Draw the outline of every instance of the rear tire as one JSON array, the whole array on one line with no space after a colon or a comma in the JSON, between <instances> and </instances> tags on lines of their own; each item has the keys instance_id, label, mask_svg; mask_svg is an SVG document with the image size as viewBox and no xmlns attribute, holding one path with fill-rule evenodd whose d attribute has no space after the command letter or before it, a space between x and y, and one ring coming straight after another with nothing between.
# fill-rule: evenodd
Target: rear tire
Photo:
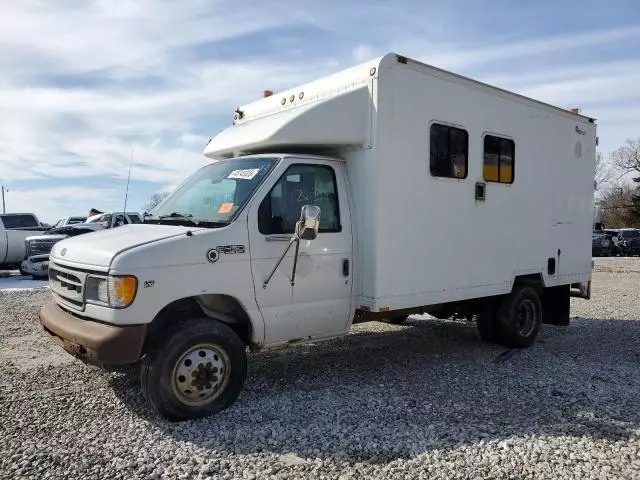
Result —
<instances>
[{"instance_id":1,"label":"rear tire","mask_svg":"<svg viewBox=\"0 0 640 480\"><path fill-rule=\"evenodd\" d=\"M209 416L227 408L235 401L242 389L246 378L247 364L245 345L234 331L226 325L209 318L198 318L185 322L177 323L162 333L163 340L146 354L140 370L140 379L142 392L148 403L162 416L171 421L179 421Z\"/></svg>"},{"instance_id":2,"label":"rear tire","mask_svg":"<svg viewBox=\"0 0 640 480\"><path fill-rule=\"evenodd\" d=\"M512 348L528 348L535 342L541 328L543 311L541 301L538 293L534 288L527 286L515 286L511 294L500 301L494 321L496 330L495 330L498 342L503 345Z\"/></svg>"}]
</instances>

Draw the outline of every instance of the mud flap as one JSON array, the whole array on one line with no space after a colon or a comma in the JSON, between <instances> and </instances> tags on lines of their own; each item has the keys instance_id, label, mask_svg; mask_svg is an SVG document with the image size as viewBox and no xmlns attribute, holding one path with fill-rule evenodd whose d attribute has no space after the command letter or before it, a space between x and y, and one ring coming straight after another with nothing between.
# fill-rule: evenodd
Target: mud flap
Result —
<instances>
[{"instance_id":1,"label":"mud flap","mask_svg":"<svg viewBox=\"0 0 640 480\"><path fill-rule=\"evenodd\" d=\"M571 284L571 297L581 298L589 300L591 297L591 281L587 281L589 282L584 282L576 284Z\"/></svg>"},{"instance_id":2,"label":"mud flap","mask_svg":"<svg viewBox=\"0 0 640 480\"><path fill-rule=\"evenodd\" d=\"M570 285L564 285L562 286L545 288L542 295L543 323L547 324L564 326L569 325L570 315Z\"/></svg>"}]
</instances>

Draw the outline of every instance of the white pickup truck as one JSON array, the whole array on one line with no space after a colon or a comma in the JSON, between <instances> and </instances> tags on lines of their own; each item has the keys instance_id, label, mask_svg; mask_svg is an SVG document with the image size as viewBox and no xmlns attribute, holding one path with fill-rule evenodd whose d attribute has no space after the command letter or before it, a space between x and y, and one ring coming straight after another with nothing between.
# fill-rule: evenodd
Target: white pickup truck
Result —
<instances>
[{"instance_id":1,"label":"white pickup truck","mask_svg":"<svg viewBox=\"0 0 640 480\"><path fill-rule=\"evenodd\" d=\"M481 340L519 349L533 345L543 324L568 325L571 294L587 296L591 279L591 239L596 126L594 119L518 95L394 54L388 55L237 108L232 125L211 139L203 153L214 161L195 172L150 213L144 222L62 240L54 245L50 255L49 278L53 299L40 309L41 324L54 341L79 358L102 365L139 363L142 392L150 404L167 419L178 420L206 416L230 406L241 392L247 374L247 352L280 348L347 335L353 323L375 320L402 322L411 314L428 312L441 319L455 315L476 323Z\"/></svg>"},{"instance_id":2,"label":"white pickup truck","mask_svg":"<svg viewBox=\"0 0 640 480\"><path fill-rule=\"evenodd\" d=\"M40 234L46 230L35 215L31 213L12 213L10 214L0 214L0 270L17 269L21 269L21 263L25 256L25 241L27 237Z\"/></svg>"},{"instance_id":3,"label":"white pickup truck","mask_svg":"<svg viewBox=\"0 0 640 480\"><path fill-rule=\"evenodd\" d=\"M99 214L86 218L86 222L69 222L68 218L85 218L83 217L67 217L63 226L50 229L44 235L30 236L25 239L26 250L25 257L21 264L21 273L30 275L36 279L48 276L49 253L54 244L65 238L105 229L114 228L127 224L142 223L142 216L137 212L113 212Z\"/></svg>"}]
</instances>

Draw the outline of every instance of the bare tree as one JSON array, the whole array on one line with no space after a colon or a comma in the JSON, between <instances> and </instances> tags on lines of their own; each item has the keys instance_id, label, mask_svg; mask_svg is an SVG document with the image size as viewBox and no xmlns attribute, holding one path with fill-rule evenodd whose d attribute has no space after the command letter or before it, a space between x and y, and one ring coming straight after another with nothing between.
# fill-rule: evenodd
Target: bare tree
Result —
<instances>
[{"instance_id":1,"label":"bare tree","mask_svg":"<svg viewBox=\"0 0 640 480\"><path fill-rule=\"evenodd\" d=\"M596 157L596 164L594 178L594 190L598 198L610 187L613 186L613 173L609 164L605 161L601 152L597 152Z\"/></svg>"},{"instance_id":2,"label":"bare tree","mask_svg":"<svg viewBox=\"0 0 640 480\"><path fill-rule=\"evenodd\" d=\"M628 184L621 183L611 186L603 191L601 196L597 203L602 213L602 218L604 225L608 228L621 228L629 226L629 211L632 207L635 188Z\"/></svg>"},{"instance_id":3,"label":"bare tree","mask_svg":"<svg viewBox=\"0 0 640 480\"><path fill-rule=\"evenodd\" d=\"M156 206L170 194L167 192L162 192L160 193L154 193L145 207L145 211L149 211Z\"/></svg>"},{"instance_id":4,"label":"bare tree","mask_svg":"<svg viewBox=\"0 0 640 480\"><path fill-rule=\"evenodd\" d=\"M610 154L610 158L613 165L624 175L631 173L635 173L634 181L640 182L640 136L636 141L629 139L623 145Z\"/></svg>"}]
</instances>

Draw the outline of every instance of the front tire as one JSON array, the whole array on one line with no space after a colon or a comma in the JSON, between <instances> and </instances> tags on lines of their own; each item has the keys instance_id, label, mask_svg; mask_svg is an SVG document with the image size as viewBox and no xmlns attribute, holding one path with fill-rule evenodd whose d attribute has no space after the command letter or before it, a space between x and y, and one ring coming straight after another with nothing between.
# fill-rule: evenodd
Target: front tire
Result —
<instances>
[{"instance_id":1,"label":"front tire","mask_svg":"<svg viewBox=\"0 0 640 480\"><path fill-rule=\"evenodd\" d=\"M500 344L512 348L528 348L535 342L541 328L543 311L541 301L538 293L534 288L527 286L516 286L511 294L503 298L500 302L495 319L496 335Z\"/></svg>"},{"instance_id":2,"label":"front tire","mask_svg":"<svg viewBox=\"0 0 640 480\"><path fill-rule=\"evenodd\" d=\"M204 417L214 414L228 407L235 401L243 387L246 378L247 364L245 345L233 330L224 324L208 318L198 318L185 322L177 323L161 334L164 341L147 353L141 367L140 376L142 392L149 404L162 416L171 421L179 421Z\"/></svg>"}]
</instances>

